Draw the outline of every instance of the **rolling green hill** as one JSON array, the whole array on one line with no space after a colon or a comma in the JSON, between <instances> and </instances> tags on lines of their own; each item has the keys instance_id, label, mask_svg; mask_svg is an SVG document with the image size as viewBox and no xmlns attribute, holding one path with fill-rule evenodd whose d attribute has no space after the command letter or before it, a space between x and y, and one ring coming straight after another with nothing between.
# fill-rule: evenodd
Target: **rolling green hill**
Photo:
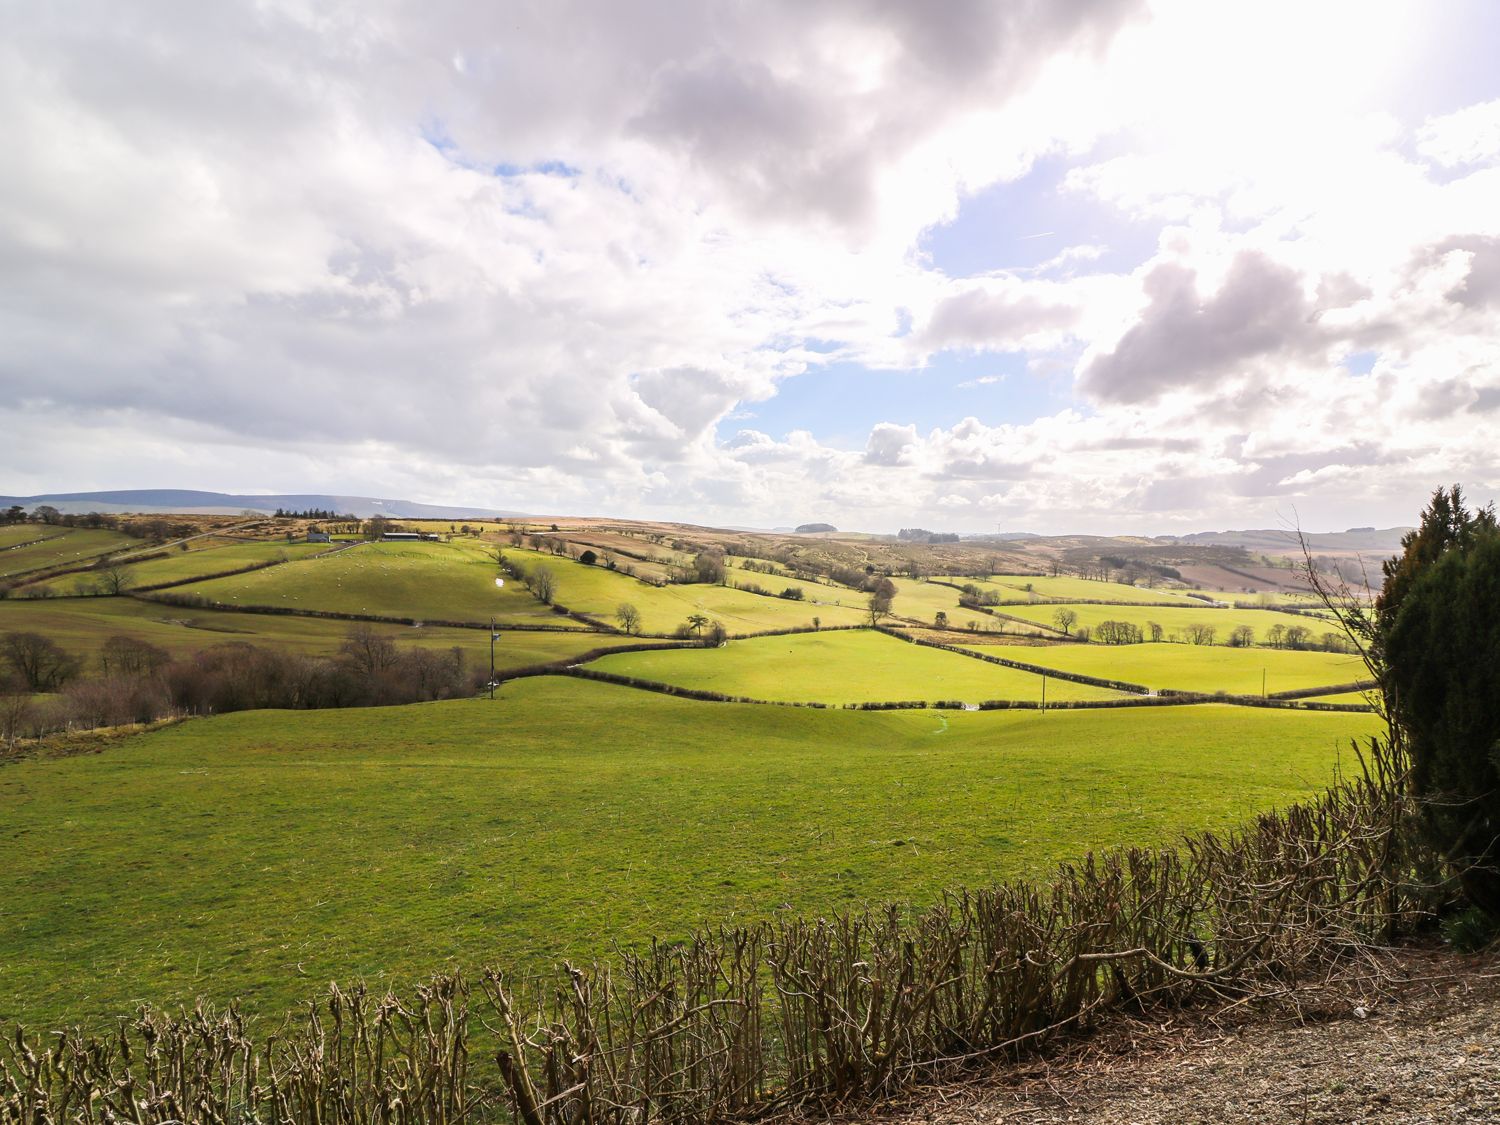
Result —
<instances>
[{"instance_id":1,"label":"rolling green hill","mask_svg":"<svg viewBox=\"0 0 1500 1125\"><path fill-rule=\"evenodd\" d=\"M677 628L691 615L700 613L722 624L731 635L807 626L816 615L824 625L859 624L865 620L865 597L847 588L793 582L777 577L729 571L735 582L755 582L777 592L787 585L797 585L805 590L804 600L796 601L744 592L727 586L700 584L653 586L599 566L588 566L569 559L516 548L506 548L506 556L526 567L544 566L554 574L557 586L556 600L570 609L613 622L618 605L626 601L640 610L644 632L667 633Z\"/></svg>"},{"instance_id":2,"label":"rolling green hill","mask_svg":"<svg viewBox=\"0 0 1500 1125\"><path fill-rule=\"evenodd\" d=\"M15 631L43 633L70 652L84 657L90 668L107 638L118 635L140 638L180 656L221 643L242 642L311 655L332 655L353 624L348 621L179 607L126 597L0 600L0 633ZM503 629L496 650L497 668L504 670L575 657L596 648L606 648L627 643L628 637L577 630L566 632L538 632ZM375 624L372 629L401 643L436 648L462 647L472 667L488 667L488 630Z\"/></svg>"},{"instance_id":3,"label":"rolling green hill","mask_svg":"<svg viewBox=\"0 0 1500 1125\"><path fill-rule=\"evenodd\" d=\"M239 1000L265 1018L319 994L323 981L359 978L404 990L442 966L498 963L523 974L565 956L587 959L654 934L669 938L700 922L731 922L785 910L816 914L853 902L930 901L941 889L1045 870L1090 848L1233 824L1253 811L1299 799L1329 781L1348 739L1374 731L1373 717L1214 707L1064 712L864 713L689 702L607 685L547 677L508 684L497 699L347 711L253 712L196 721L120 743L103 753L0 767L0 1013L33 1027L107 1022L139 1005Z\"/></svg>"},{"instance_id":4,"label":"rolling green hill","mask_svg":"<svg viewBox=\"0 0 1500 1125\"><path fill-rule=\"evenodd\" d=\"M500 589L494 584L499 572L483 546L468 540L449 543L425 542L366 543L341 552L240 575L177 587L173 592L238 606L260 606L481 623L495 616L504 622L579 628L585 627L553 612L512 581Z\"/></svg>"},{"instance_id":5,"label":"rolling green hill","mask_svg":"<svg viewBox=\"0 0 1500 1125\"><path fill-rule=\"evenodd\" d=\"M991 700L1040 701L1044 677L909 643L872 630L853 630L732 641L722 648L613 654L592 663L590 668L684 687L775 701L828 703L956 700L973 703ZM1123 693L1052 679L1047 686L1047 698L1052 701L1119 698Z\"/></svg>"},{"instance_id":6,"label":"rolling green hill","mask_svg":"<svg viewBox=\"0 0 1500 1125\"><path fill-rule=\"evenodd\" d=\"M0 539L0 579L18 577L27 573L57 566L88 562L110 552L138 545L139 541L114 531L99 529L67 529L25 525L4 529L10 542L23 545L8 546ZM48 536L42 541L32 543L43 535Z\"/></svg>"},{"instance_id":7,"label":"rolling green hill","mask_svg":"<svg viewBox=\"0 0 1500 1125\"><path fill-rule=\"evenodd\" d=\"M1044 625L1053 625L1060 607L1076 613L1076 626L1094 630L1102 621L1113 620L1133 623L1146 630L1151 622L1161 625L1167 640L1183 640L1190 625L1212 625L1216 629L1215 644L1225 644L1232 630L1243 625L1253 629L1256 644L1264 643L1269 630L1278 624L1288 629L1298 627L1309 629L1315 637L1325 632L1337 631L1336 623L1324 619L1272 610L1157 607L1079 604L1066 605L1006 606L1000 609L1005 614Z\"/></svg>"},{"instance_id":8,"label":"rolling green hill","mask_svg":"<svg viewBox=\"0 0 1500 1125\"><path fill-rule=\"evenodd\" d=\"M1360 657L1336 653L1160 643L1133 645L1098 645L1068 644L1020 647L997 645L965 645L974 651L1075 673L1142 684L1154 689L1257 695L1263 690L1273 693L1357 682L1369 677Z\"/></svg>"}]
</instances>

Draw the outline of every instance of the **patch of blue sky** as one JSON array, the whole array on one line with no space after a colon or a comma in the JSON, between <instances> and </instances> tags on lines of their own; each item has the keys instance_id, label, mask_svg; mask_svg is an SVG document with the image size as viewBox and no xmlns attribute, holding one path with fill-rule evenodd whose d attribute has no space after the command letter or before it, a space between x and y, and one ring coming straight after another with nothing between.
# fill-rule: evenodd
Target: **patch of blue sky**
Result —
<instances>
[{"instance_id":1,"label":"patch of blue sky","mask_svg":"<svg viewBox=\"0 0 1500 1125\"><path fill-rule=\"evenodd\" d=\"M504 162L493 165L490 170L495 176L510 177L538 174L571 178L576 178L582 175L582 170L559 160L544 160L525 165Z\"/></svg>"},{"instance_id":2,"label":"patch of blue sky","mask_svg":"<svg viewBox=\"0 0 1500 1125\"><path fill-rule=\"evenodd\" d=\"M1372 351L1361 351L1350 353L1344 357L1342 364L1346 370L1355 375L1366 375L1370 373L1379 357L1379 353Z\"/></svg>"},{"instance_id":3,"label":"patch of blue sky","mask_svg":"<svg viewBox=\"0 0 1500 1125\"><path fill-rule=\"evenodd\" d=\"M446 127L440 120L430 119L421 124L419 131L423 140L440 153L451 158L457 151L457 145L448 132Z\"/></svg>"},{"instance_id":4,"label":"patch of blue sky","mask_svg":"<svg viewBox=\"0 0 1500 1125\"><path fill-rule=\"evenodd\" d=\"M881 422L916 426L919 433L950 427L970 415L989 425L1025 424L1073 405L1070 373L1064 369L1050 376L1029 371L1026 355L1019 353L979 353L951 350L935 354L925 368L900 370L870 369L853 362L810 367L805 373L782 380L774 397L759 403L746 403L718 425L717 436L723 442L742 429L755 429L780 440L795 430L806 430L826 446L849 450L863 449L873 426Z\"/></svg>"},{"instance_id":5,"label":"patch of blue sky","mask_svg":"<svg viewBox=\"0 0 1500 1125\"><path fill-rule=\"evenodd\" d=\"M582 169L557 159L540 160L525 164L503 161L495 163L486 163L466 155L451 135L443 121L430 119L421 124L418 131L424 141L451 162L468 170L479 171L498 177L507 178L537 174L570 178L577 178L583 174Z\"/></svg>"},{"instance_id":6,"label":"patch of blue sky","mask_svg":"<svg viewBox=\"0 0 1500 1125\"><path fill-rule=\"evenodd\" d=\"M1133 221L1115 208L1083 192L1063 188L1066 173L1080 161L1059 156L1039 159L1028 174L1014 181L998 183L964 199L953 221L926 230L918 246L931 266L954 278L1004 271L1031 271L1055 258L1067 248L1089 244L1102 249L1100 257L1080 265L1088 271L1126 272L1149 258L1156 250L1159 224Z\"/></svg>"}]
</instances>

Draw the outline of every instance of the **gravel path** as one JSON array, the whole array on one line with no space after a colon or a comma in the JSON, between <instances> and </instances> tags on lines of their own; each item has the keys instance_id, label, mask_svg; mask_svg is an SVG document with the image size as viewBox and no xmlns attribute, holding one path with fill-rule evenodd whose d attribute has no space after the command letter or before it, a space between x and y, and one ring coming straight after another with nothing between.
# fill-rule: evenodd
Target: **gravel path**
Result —
<instances>
[{"instance_id":1,"label":"gravel path","mask_svg":"<svg viewBox=\"0 0 1500 1125\"><path fill-rule=\"evenodd\" d=\"M1463 958L1424 952L1401 957L1402 981L1374 1000L1348 994L1320 1000L1318 1012L1263 1012L1229 1024L1204 1012L1159 1023L1122 1018L1057 1059L997 1071L965 1083L930 1091L897 1109L839 1117L844 1122L878 1122L882 1125L1072 1125L1206 1125L1244 1121L1274 1125L1500 1123L1500 958Z\"/></svg>"}]
</instances>

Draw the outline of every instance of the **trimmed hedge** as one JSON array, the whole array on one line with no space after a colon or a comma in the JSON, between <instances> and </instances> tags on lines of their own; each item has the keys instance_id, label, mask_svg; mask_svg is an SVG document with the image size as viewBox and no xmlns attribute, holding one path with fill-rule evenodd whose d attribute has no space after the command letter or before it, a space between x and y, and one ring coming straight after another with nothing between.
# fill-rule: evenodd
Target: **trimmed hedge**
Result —
<instances>
[{"instance_id":1,"label":"trimmed hedge","mask_svg":"<svg viewBox=\"0 0 1500 1125\"><path fill-rule=\"evenodd\" d=\"M488 622L457 621L372 614L314 610L300 607L244 605L219 602L197 595L128 591L126 596L138 596L140 600L181 607L244 613L406 625L489 630ZM591 631L617 632L617 630L579 630L550 625L505 623L502 627L506 631L557 632L581 635Z\"/></svg>"}]
</instances>

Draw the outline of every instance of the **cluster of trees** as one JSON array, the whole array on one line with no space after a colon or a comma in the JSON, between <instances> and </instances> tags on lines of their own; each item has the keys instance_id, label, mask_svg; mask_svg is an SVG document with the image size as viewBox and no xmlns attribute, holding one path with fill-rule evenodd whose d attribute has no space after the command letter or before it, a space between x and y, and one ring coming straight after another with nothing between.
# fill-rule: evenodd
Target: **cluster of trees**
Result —
<instances>
[{"instance_id":1,"label":"cluster of trees","mask_svg":"<svg viewBox=\"0 0 1500 1125\"><path fill-rule=\"evenodd\" d=\"M1001 603L1001 594L995 590L982 588L972 583L966 583L961 586L959 602L961 606L968 608L994 606Z\"/></svg>"},{"instance_id":2,"label":"cluster of trees","mask_svg":"<svg viewBox=\"0 0 1500 1125\"><path fill-rule=\"evenodd\" d=\"M54 527L114 530L149 542L158 543L195 534L199 529L196 524L179 520L170 520L163 517L123 517L107 513L92 512L80 514L66 514L49 505L40 505L28 513L21 505L14 505L0 511L0 524L36 523Z\"/></svg>"},{"instance_id":3,"label":"cluster of trees","mask_svg":"<svg viewBox=\"0 0 1500 1125\"><path fill-rule=\"evenodd\" d=\"M928 544L958 543L961 537L956 533L938 533L919 528L903 528L898 531L897 541Z\"/></svg>"},{"instance_id":4,"label":"cluster of trees","mask_svg":"<svg viewBox=\"0 0 1500 1125\"><path fill-rule=\"evenodd\" d=\"M962 626L951 623L947 613L940 610L935 613L934 622L934 627L938 629L957 629ZM980 632L985 622L978 619L969 619L962 627L973 633Z\"/></svg>"},{"instance_id":5,"label":"cluster of trees","mask_svg":"<svg viewBox=\"0 0 1500 1125\"><path fill-rule=\"evenodd\" d=\"M178 716L211 714L261 708L303 709L404 704L471 695L485 674L468 668L461 648L438 650L402 646L364 624L350 629L333 657L296 655L239 642L221 644L179 658L139 638L120 635L106 639L93 668L48 637L32 632L11 632L0 637L0 732L7 742L60 729L112 726Z\"/></svg>"},{"instance_id":6,"label":"cluster of trees","mask_svg":"<svg viewBox=\"0 0 1500 1125\"><path fill-rule=\"evenodd\" d=\"M734 584L733 588L761 596L776 597L788 600L800 601L804 599L804 592L801 587L793 586L785 587L778 593L757 583L748 582Z\"/></svg>"},{"instance_id":7,"label":"cluster of trees","mask_svg":"<svg viewBox=\"0 0 1500 1125\"><path fill-rule=\"evenodd\" d=\"M684 576L683 581L704 584L724 584L727 579L727 573L724 551L718 548L711 548L699 552L695 557L690 571Z\"/></svg>"},{"instance_id":8,"label":"cluster of trees","mask_svg":"<svg viewBox=\"0 0 1500 1125\"><path fill-rule=\"evenodd\" d=\"M872 626L877 625L892 612L893 603L897 590L890 578L882 576L872 576L866 586L868 595L867 610L869 621Z\"/></svg>"},{"instance_id":9,"label":"cluster of trees","mask_svg":"<svg viewBox=\"0 0 1500 1125\"><path fill-rule=\"evenodd\" d=\"M727 641L727 632L723 625L704 614L694 612L675 631L675 636L682 639L695 638L706 647L717 647Z\"/></svg>"},{"instance_id":10,"label":"cluster of trees","mask_svg":"<svg viewBox=\"0 0 1500 1125\"><path fill-rule=\"evenodd\" d=\"M1147 622L1144 628L1129 622L1109 620L1100 623L1092 629L1075 629L1077 613L1064 605L1053 613L1054 626L1060 631L1078 639L1110 644L1158 643L1168 640L1198 645L1216 644L1219 633L1218 626L1208 622L1189 623L1169 637L1163 626L1156 622ZM1329 631L1315 637L1309 628L1301 626L1288 627L1278 623L1267 631L1266 642L1269 647L1289 649L1349 652L1355 647L1343 634ZM1244 624L1233 627L1225 641L1231 647L1253 647L1257 641L1253 627Z\"/></svg>"},{"instance_id":11,"label":"cluster of trees","mask_svg":"<svg viewBox=\"0 0 1500 1125\"><path fill-rule=\"evenodd\" d=\"M1092 633L1093 640L1099 643L1119 645L1124 644L1137 644L1143 642L1143 633L1141 627L1126 621L1107 620L1099 623Z\"/></svg>"},{"instance_id":12,"label":"cluster of trees","mask_svg":"<svg viewBox=\"0 0 1500 1125\"><path fill-rule=\"evenodd\" d=\"M1092 565L1086 564L1080 568L1081 576L1134 585L1142 583L1152 588L1162 579L1182 580L1180 571L1172 566L1154 563L1144 560L1115 555L1099 555Z\"/></svg>"},{"instance_id":13,"label":"cluster of trees","mask_svg":"<svg viewBox=\"0 0 1500 1125\"><path fill-rule=\"evenodd\" d=\"M357 522L357 517L346 513L341 514L328 509L310 508L301 510L285 509L278 507L274 513L274 518L281 519L333 520L349 522Z\"/></svg>"},{"instance_id":14,"label":"cluster of trees","mask_svg":"<svg viewBox=\"0 0 1500 1125\"><path fill-rule=\"evenodd\" d=\"M529 567L508 558L497 552L497 558L502 569L521 582L530 593L545 605L553 605L556 597L557 583L555 572L545 564L537 564Z\"/></svg>"}]
</instances>

